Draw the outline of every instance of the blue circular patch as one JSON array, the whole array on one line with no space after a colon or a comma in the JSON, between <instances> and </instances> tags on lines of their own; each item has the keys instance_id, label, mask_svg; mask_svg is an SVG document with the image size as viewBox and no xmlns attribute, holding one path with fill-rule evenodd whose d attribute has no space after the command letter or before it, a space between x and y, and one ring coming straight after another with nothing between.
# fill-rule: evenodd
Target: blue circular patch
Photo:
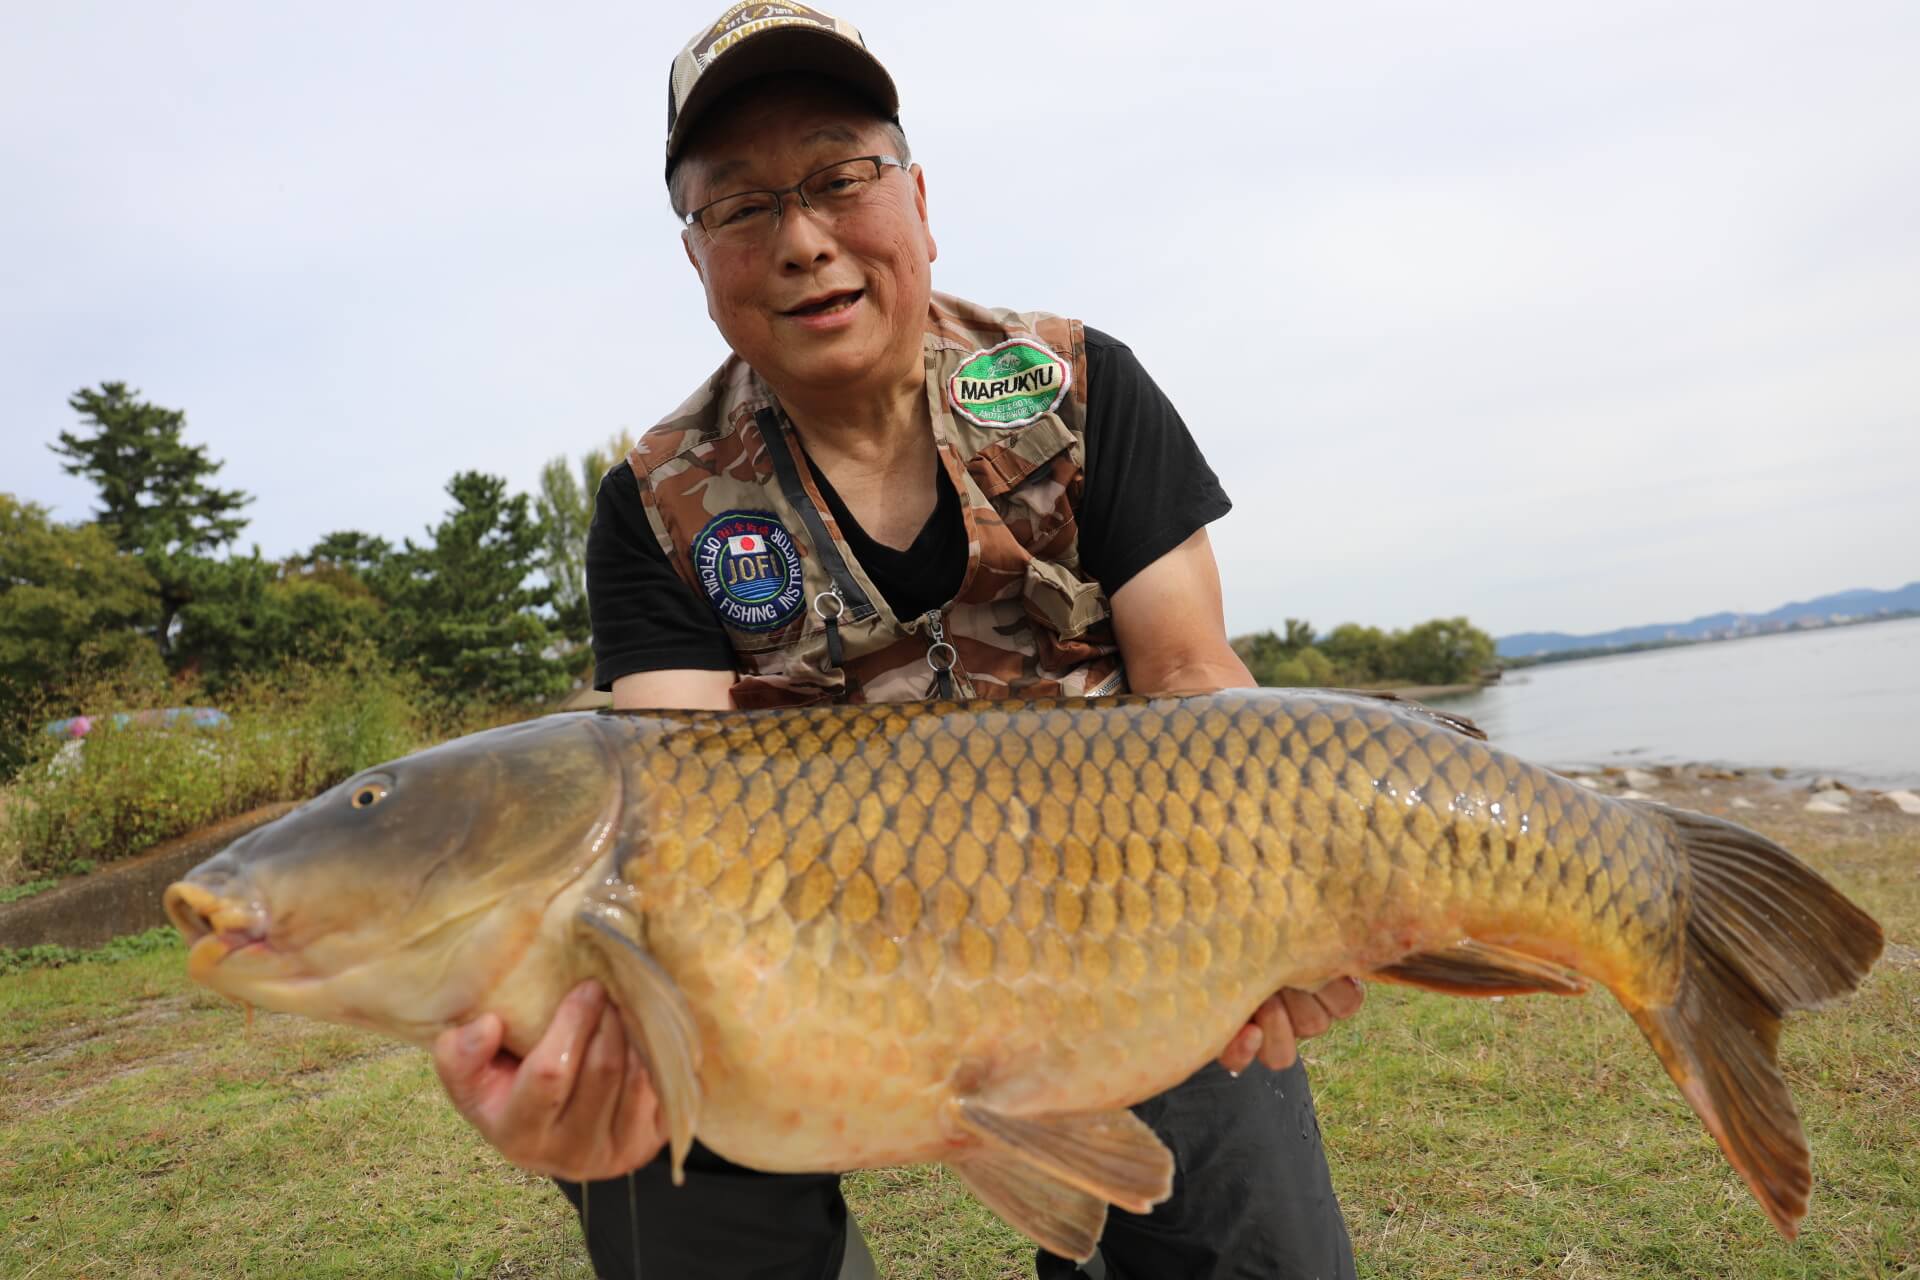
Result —
<instances>
[{"instance_id":1,"label":"blue circular patch","mask_svg":"<svg viewBox=\"0 0 1920 1280\"><path fill-rule=\"evenodd\" d=\"M785 625L801 612L805 596L799 556L791 535L769 511L731 511L714 518L696 537L692 551L696 576L715 611L727 625L747 631L772 631Z\"/></svg>"}]
</instances>

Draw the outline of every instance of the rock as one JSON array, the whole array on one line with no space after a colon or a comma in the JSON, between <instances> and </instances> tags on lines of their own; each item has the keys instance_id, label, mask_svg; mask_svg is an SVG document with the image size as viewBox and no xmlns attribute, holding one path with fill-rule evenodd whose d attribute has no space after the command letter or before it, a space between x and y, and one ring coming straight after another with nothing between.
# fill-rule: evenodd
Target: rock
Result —
<instances>
[{"instance_id":1,"label":"rock","mask_svg":"<svg viewBox=\"0 0 1920 1280\"><path fill-rule=\"evenodd\" d=\"M1851 796L1848 791L1837 789L1824 789L1815 792L1808 803L1823 803L1833 805L1842 811L1850 810L1851 804Z\"/></svg>"},{"instance_id":2,"label":"rock","mask_svg":"<svg viewBox=\"0 0 1920 1280\"><path fill-rule=\"evenodd\" d=\"M1804 812L1828 814L1845 814L1851 811L1844 801L1844 793L1827 792L1817 795L1803 806ZM1838 804L1827 797L1839 794L1843 799Z\"/></svg>"},{"instance_id":3,"label":"rock","mask_svg":"<svg viewBox=\"0 0 1920 1280\"><path fill-rule=\"evenodd\" d=\"M1580 785L1595 790L1604 790L1605 786L1600 780L1590 776L1577 776L1573 780Z\"/></svg>"},{"instance_id":4,"label":"rock","mask_svg":"<svg viewBox=\"0 0 1920 1280\"><path fill-rule=\"evenodd\" d=\"M1620 792L1618 798L1630 800L1644 800L1653 798L1647 794L1638 790L1631 789Z\"/></svg>"},{"instance_id":5,"label":"rock","mask_svg":"<svg viewBox=\"0 0 1920 1280\"><path fill-rule=\"evenodd\" d=\"M1754 802L1744 797L1734 797L1730 802L1731 807L1737 809L1757 809L1758 807Z\"/></svg>"},{"instance_id":6,"label":"rock","mask_svg":"<svg viewBox=\"0 0 1920 1280\"><path fill-rule=\"evenodd\" d=\"M1903 813L1920 817L1920 796L1909 790L1897 790L1882 794L1879 799L1890 804Z\"/></svg>"},{"instance_id":7,"label":"rock","mask_svg":"<svg viewBox=\"0 0 1920 1280\"><path fill-rule=\"evenodd\" d=\"M1784 767L1778 766L1774 766L1767 771L1775 780L1783 780L1789 776L1789 770Z\"/></svg>"},{"instance_id":8,"label":"rock","mask_svg":"<svg viewBox=\"0 0 1920 1280\"><path fill-rule=\"evenodd\" d=\"M1817 794L1825 792L1835 792L1850 793L1853 789L1841 780L1831 777L1824 776L1816 779L1809 789Z\"/></svg>"},{"instance_id":9,"label":"rock","mask_svg":"<svg viewBox=\"0 0 1920 1280\"><path fill-rule=\"evenodd\" d=\"M1627 786L1632 789L1642 791L1657 789L1661 780L1652 774L1636 768L1629 768L1624 771L1624 779Z\"/></svg>"}]
</instances>

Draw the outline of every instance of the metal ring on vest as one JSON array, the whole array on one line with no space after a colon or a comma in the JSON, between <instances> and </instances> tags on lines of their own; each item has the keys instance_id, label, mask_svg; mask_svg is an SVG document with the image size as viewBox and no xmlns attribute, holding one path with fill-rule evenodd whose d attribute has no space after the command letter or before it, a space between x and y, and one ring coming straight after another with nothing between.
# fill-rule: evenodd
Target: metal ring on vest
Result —
<instances>
[{"instance_id":1,"label":"metal ring on vest","mask_svg":"<svg viewBox=\"0 0 1920 1280\"><path fill-rule=\"evenodd\" d=\"M937 672L951 671L957 661L957 652L953 645L945 641L939 641L929 647L926 660L930 668ZM944 651L944 661L936 662L936 655Z\"/></svg>"},{"instance_id":2,"label":"metal ring on vest","mask_svg":"<svg viewBox=\"0 0 1920 1280\"><path fill-rule=\"evenodd\" d=\"M811 602L816 615L824 621L836 621L847 611L844 599L836 590L830 589L817 594ZM831 600L834 606L833 612L829 613L822 602Z\"/></svg>"}]
</instances>

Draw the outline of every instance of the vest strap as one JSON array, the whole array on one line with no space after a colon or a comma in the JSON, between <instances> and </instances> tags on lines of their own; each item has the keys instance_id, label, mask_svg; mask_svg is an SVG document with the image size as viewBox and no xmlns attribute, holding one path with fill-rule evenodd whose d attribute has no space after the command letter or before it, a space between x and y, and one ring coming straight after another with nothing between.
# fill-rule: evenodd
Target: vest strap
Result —
<instances>
[{"instance_id":1,"label":"vest strap","mask_svg":"<svg viewBox=\"0 0 1920 1280\"><path fill-rule=\"evenodd\" d=\"M774 471L788 504L800 515L837 591L844 602L851 621L862 621L877 614L877 609L852 575L801 481L795 461L784 437L784 428L772 408L762 408L755 415L755 420L767 449Z\"/></svg>"}]
</instances>

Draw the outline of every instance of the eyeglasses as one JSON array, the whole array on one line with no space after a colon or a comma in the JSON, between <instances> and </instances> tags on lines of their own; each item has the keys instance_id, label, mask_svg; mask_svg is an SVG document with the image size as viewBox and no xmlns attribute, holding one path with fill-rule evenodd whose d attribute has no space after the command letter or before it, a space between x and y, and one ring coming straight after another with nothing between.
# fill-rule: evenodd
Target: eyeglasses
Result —
<instances>
[{"instance_id":1,"label":"eyeglasses","mask_svg":"<svg viewBox=\"0 0 1920 1280\"><path fill-rule=\"evenodd\" d=\"M813 172L791 186L775 190L753 190L732 194L711 202L685 215L686 226L699 225L710 238L719 243L745 245L771 239L783 216L785 195L795 194L803 207L829 223L857 209L890 167L905 169L905 164L892 155L875 155L844 160Z\"/></svg>"}]
</instances>

